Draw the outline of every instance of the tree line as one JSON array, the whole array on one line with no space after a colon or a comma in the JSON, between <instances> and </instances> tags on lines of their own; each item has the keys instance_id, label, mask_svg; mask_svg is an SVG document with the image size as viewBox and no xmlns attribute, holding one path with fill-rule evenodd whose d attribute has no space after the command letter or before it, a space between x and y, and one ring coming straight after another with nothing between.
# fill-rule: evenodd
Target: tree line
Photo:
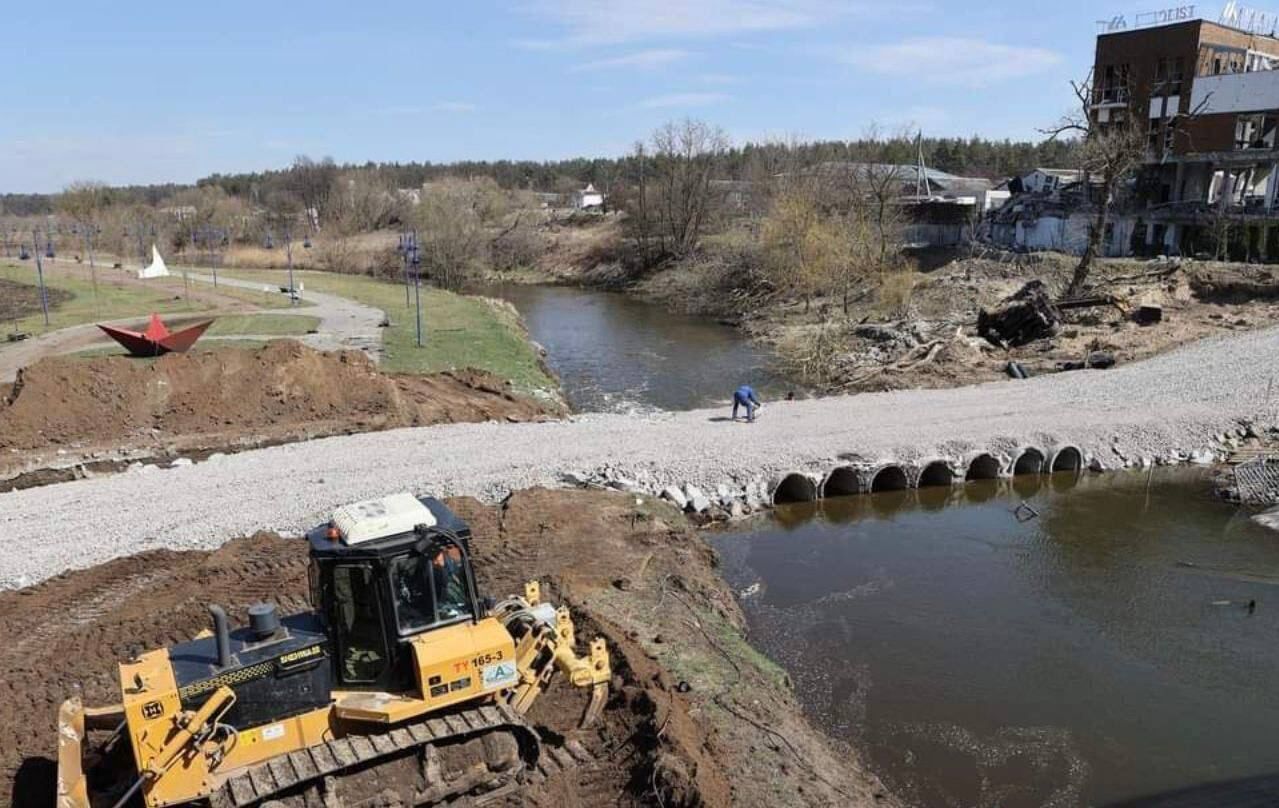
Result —
<instances>
[{"instance_id":1,"label":"tree line","mask_svg":"<svg viewBox=\"0 0 1279 808\"><path fill-rule=\"evenodd\" d=\"M310 160L311 166L336 173L355 170L393 188L414 188L447 178L490 178L502 189L567 193L589 182L608 190L618 181L637 181L640 169L632 153L618 158L576 158L554 161L517 160L339 164L330 159ZM1062 167L1072 165L1076 143L1054 139L1037 142L973 138L922 138L922 151L929 167L943 172L997 180L1036 166ZM787 141L752 143L725 147L716 165L716 179L748 181L759 164L778 161L781 154L801 164L864 160L869 154L879 154L895 162L915 163L918 155L915 138L872 134L859 139L804 142ZM277 170L209 175L190 186L177 183L110 187L113 203L121 205L157 205L181 191L201 187L216 187L228 195L254 204L297 183L297 163ZM0 194L0 211L15 216L48 215L56 212L56 194Z\"/></svg>"}]
</instances>

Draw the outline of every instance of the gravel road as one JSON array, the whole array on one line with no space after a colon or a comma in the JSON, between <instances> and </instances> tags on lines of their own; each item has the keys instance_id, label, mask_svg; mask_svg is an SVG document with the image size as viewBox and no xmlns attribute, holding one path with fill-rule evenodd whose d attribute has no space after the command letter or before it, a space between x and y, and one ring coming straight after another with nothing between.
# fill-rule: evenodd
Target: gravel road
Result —
<instances>
[{"instance_id":1,"label":"gravel road","mask_svg":"<svg viewBox=\"0 0 1279 808\"><path fill-rule=\"evenodd\" d=\"M496 499L510 491L537 485L558 485L565 472L593 472L608 466L654 491L665 485L691 482L712 490L720 483L743 485L794 470L820 475L849 458L919 462L935 456L960 458L984 449L1010 455L1023 445L1047 450L1071 443L1109 468L1142 457L1156 458L1213 447L1214 437L1252 418L1261 426L1279 425L1279 327L1263 331L1211 339L1145 362L1105 371L1086 371L949 390L900 392L767 404L756 424L729 423L727 408L645 416L593 415L558 423L450 425L330 438L236 454L170 470L143 468L116 475L0 494L0 529L12 545L0 560L0 588L24 586L69 568L81 568L153 547L206 548L261 528L294 533L321 521L338 504L400 490Z\"/></svg>"}]
</instances>

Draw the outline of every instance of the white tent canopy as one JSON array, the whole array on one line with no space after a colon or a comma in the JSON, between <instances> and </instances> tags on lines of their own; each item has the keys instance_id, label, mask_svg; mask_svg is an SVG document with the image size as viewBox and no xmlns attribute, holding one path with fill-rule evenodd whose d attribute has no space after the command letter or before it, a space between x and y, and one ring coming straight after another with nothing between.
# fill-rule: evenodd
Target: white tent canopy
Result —
<instances>
[{"instance_id":1,"label":"white tent canopy","mask_svg":"<svg viewBox=\"0 0 1279 808\"><path fill-rule=\"evenodd\" d=\"M165 263L158 251L157 247L153 244L152 251L153 255L153 259L150 265L142 269L138 273L138 278L145 279L169 276L169 272Z\"/></svg>"}]
</instances>

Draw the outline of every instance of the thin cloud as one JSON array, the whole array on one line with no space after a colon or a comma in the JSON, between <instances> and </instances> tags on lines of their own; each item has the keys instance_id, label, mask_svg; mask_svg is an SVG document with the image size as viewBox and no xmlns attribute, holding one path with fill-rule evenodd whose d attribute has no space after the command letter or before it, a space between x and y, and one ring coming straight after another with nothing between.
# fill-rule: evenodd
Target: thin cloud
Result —
<instances>
[{"instance_id":1,"label":"thin cloud","mask_svg":"<svg viewBox=\"0 0 1279 808\"><path fill-rule=\"evenodd\" d=\"M620 56L592 61L576 66L573 70L578 72L609 69L624 68L643 70L651 70L685 60L689 55L686 51L673 49L650 49L627 54Z\"/></svg>"},{"instance_id":2,"label":"thin cloud","mask_svg":"<svg viewBox=\"0 0 1279 808\"><path fill-rule=\"evenodd\" d=\"M646 38L669 36L706 36L748 32L761 32L812 27L850 9L854 4L832 0L647 0L535 0L532 8L559 21L567 28L571 39L582 44L611 43Z\"/></svg>"},{"instance_id":3,"label":"thin cloud","mask_svg":"<svg viewBox=\"0 0 1279 808\"><path fill-rule=\"evenodd\" d=\"M637 104L640 108L655 109L708 106L729 100L730 96L720 93L709 93L688 92L670 94L649 98Z\"/></svg>"},{"instance_id":4,"label":"thin cloud","mask_svg":"<svg viewBox=\"0 0 1279 808\"><path fill-rule=\"evenodd\" d=\"M704 84L720 86L738 84L742 80L738 77L730 74L710 73L705 73L697 76L697 81Z\"/></svg>"},{"instance_id":5,"label":"thin cloud","mask_svg":"<svg viewBox=\"0 0 1279 808\"><path fill-rule=\"evenodd\" d=\"M435 112L458 113L468 113L475 112L478 108L475 104L466 102L454 101L442 101L431 105L430 110Z\"/></svg>"},{"instance_id":6,"label":"thin cloud","mask_svg":"<svg viewBox=\"0 0 1279 808\"><path fill-rule=\"evenodd\" d=\"M877 46L858 46L851 52L840 57L842 61L869 72L928 83L980 87L1039 73L1061 64L1064 60L1060 53L1043 48L1004 45L977 39L957 37L919 37Z\"/></svg>"}]
</instances>

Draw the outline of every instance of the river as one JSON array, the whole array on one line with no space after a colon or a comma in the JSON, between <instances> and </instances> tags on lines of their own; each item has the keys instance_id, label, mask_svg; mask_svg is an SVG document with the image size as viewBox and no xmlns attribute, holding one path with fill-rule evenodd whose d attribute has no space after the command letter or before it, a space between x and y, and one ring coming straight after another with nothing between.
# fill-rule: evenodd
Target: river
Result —
<instances>
[{"instance_id":1,"label":"river","mask_svg":"<svg viewBox=\"0 0 1279 808\"><path fill-rule=\"evenodd\" d=\"M521 312L532 338L547 350L547 363L556 372L569 403L577 412L624 412L634 410L688 410L729 401L735 388L750 382L765 399L782 395L790 388L770 369L771 355L736 329L699 317L682 315L624 294L571 287L536 285L502 285L483 288L482 293L508 300Z\"/></svg>"},{"instance_id":2,"label":"river","mask_svg":"<svg viewBox=\"0 0 1279 808\"><path fill-rule=\"evenodd\" d=\"M1213 497L1201 472L1162 470L1151 481L1145 474L1093 476L972 483L962 488L897 492L788 507L715 539L730 581L742 590L757 583L756 593L743 597L755 644L786 668L807 711L826 731L859 747L893 790L917 805L1020 806L1099 804L1279 772L1279 537ZM1193 804L1237 805L1219 795Z\"/></svg>"}]
</instances>

